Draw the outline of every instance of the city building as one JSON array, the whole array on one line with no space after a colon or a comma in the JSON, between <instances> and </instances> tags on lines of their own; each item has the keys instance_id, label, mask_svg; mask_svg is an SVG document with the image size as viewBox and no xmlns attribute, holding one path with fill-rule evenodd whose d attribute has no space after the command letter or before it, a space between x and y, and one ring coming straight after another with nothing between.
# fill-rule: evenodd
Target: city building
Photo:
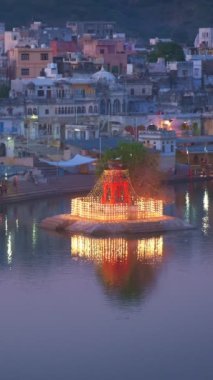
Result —
<instances>
[{"instance_id":1,"label":"city building","mask_svg":"<svg viewBox=\"0 0 213 380\"><path fill-rule=\"evenodd\" d=\"M78 50L77 42L76 40L68 41L53 39L50 43L50 49L51 47L53 57L61 56L65 56L68 53L77 52Z\"/></svg>"},{"instance_id":2,"label":"city building","mask_svg":"<svg viewBox=\"0 0 213 380\"><path fill-rule=\"evenodd\" d=\"M168 172L174 172L175 167L176 147L176 135L174 131L159 129L151 131L152 130L139 131L138 136L138 140L142 143L148 148L152 149L154 151L159 153L159 166L161 170Z\"/></svg>"},{"instance_id":3,"label":"city building","mask_svg":"<svg viewBox=\"0 0 213 380\"><path fill-rule=\"evenodd\" d=\"M115 31L116 26L116 22L110 21L79 21L75 22L71 21L67 21L66 27L71 29L72 33L77 36L82 36L85 34L90 34L96 36L99 38L113 37L112 36Z\"/></svg>"},{"instance_id":4,"label":"city building","mask_svg":"<svg viewBox=\"0 0 213 380\"><path fill-rule=\"evenodd\" d=\"M207 28L199 28L198 33L195 39L194 46L197 48L204 48L212 49L213 47L213 28L209 27Z\"/></svg>"},{"instance_id":5,"label":"city building","mask_svg":"<svg viewBox=\"0 0 213 380\"><path fill-rule=\"evenodd\" d=\"M10 67L11 79L20 78L18 79L25 78L35 78L41 75L43 70L46 68L47 64L52 62L52 50L46 46L37 48L33 46L31 47L16 47L8 51L9 65Z\"/></svg>"},{"instance_id":6,"label":"city building","mask_svg":"<svg viewBox=\"0 0 213 380\"><path fill-rule=\"evenodd\" d=\"M83 37L81 42L82 44L82 51L85 57L92 58L92 59L97 58L102 58L105 68L106 66L107 71L111 71L115 74L121 74L126 73L127 69L127 56L128 56L124 39L97 39L93 37L88 35Z\"/></svg>"},{"instance_id":7,"label":"city building","mask_svg":"<svg viewBox=\"0 0 213 380\"><path fill-rule=\"evenodd\" d=\"M13 28L12 31L5 31L4 34L4 52L6 53L11 50L19 46L19 47L32 46L38 46L38 40L34 34L30 36L28 29L22 28Z\"/></svg>"}]
</instances>

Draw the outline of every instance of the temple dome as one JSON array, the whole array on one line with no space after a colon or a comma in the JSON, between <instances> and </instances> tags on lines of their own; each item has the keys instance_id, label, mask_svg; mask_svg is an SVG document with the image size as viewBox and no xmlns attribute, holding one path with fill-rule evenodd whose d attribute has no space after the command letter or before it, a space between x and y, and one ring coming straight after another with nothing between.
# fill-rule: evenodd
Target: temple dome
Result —
<instances>
[{"instance_id":1,"label":"temple dome","mask_svg":"<svg viewBox=\"0 0 213 380\"><path fill-rule=\"evenodd\" d=\"M100 70L92 75L92 77L94 80L98 82L98 81L110 83L115 83L116 79L114 75L111 73L105 70L103 66L102 66L101 70Z\"/></svg>"}]
</instances>

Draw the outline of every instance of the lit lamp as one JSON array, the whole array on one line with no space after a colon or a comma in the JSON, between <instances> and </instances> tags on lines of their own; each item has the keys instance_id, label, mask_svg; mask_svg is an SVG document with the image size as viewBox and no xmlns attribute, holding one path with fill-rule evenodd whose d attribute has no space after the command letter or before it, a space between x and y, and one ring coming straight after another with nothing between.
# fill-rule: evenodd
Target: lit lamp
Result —
<instances>
[{"instance_id":1,"label":"lit lamp","mask_svg":"<svg viewBox=\"0 0 213 380\"><path fill-rule=\"evenodd\" d=\"M30 118L30 119L34 121L38 120L38 115L33 114Z\"/></svg>"},{"instance_id":2,"label":"lit lamp","mask_svg":"<svg viewBox=\"0 0 213 380\"><path fill-rule=\"evenodd\" d=\"M35 126L34 123L38 121L38 115L34 114L32 114L28 119L29 122L30 120L30 123L27 122L27 147L28 147L29 141L29 129L28 127L32 126L31 125L31 121L32 123L32 125Z\"/></svg>"}]
</instances>

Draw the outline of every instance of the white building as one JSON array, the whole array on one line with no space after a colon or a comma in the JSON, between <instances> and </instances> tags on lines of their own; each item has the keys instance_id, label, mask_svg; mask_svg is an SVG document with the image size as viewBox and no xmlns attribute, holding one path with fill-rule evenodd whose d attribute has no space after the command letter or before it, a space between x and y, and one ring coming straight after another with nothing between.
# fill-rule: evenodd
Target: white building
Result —
<instances>
[{"instance_id":1,"label":"white building","mask_svg":"<svg viewBox=\"0 0 213 380\"><path fill-rule=\"evenodd\" d=\"M175 154L176 144L176 135L174 131L160 130L161 129L154 131L139 131L139 133L138 140L143 143L146 147L151 148L155 150L160 152L165 155L173 155Z\"/></svg>"},{"instance_id":2,"label":"white building","mask_svg":"<svg viewBox=\"0 0 213 380\"><path fill-rule=\"evenodd\" d=\"M167 43L172 42L172 39L168 38L160 38L156 37L154 38L150 38L149 40L149 44L152 46L154 46L158 44L159 43Z\"/></svg>"},{"instance_id":3,"label":"white building","mask_svg":"<svg viewBox=\"0 0 213 380\"><path fill-rule=\"evenodd\" d=\"M138 140L143 143L143 145L159 153L159 166L161 170L166 172L168 171L173 172L175 168L176 145L176 135L174 131L169 131L160 129L155 131L139 131Z\"/></svg>"},{"instance_id":4,"label":"white building","mask_svg":"<svg viewBox=\"0 0 213 380\"><path fill-rule=\"evenodd\" d=\"M199 28L198 33L195 39L194 45L196 48L205 47L210 49L213 48L213 28Z\"/></svg>"}]
</instances>

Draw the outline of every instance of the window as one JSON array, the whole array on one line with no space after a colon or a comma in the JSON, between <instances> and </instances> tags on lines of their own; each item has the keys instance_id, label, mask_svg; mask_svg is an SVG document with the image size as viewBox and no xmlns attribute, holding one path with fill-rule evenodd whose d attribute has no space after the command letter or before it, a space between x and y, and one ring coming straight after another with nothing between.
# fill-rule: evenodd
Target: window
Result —
<instances>
[{"instance_id":1,"label":"window","mask_svg":"<svg viewBox=\"0 0 213 380\"><path fill-rule=\"evenodd\" d=\"M203 38L208 38L208 32L203 32L202 35Z\"/></svg>"},{"instance_id":2,"label":"window","mask_svg":"<svg viewBox=\"0 0 213 380\"><path fill-rule=\"evenodd\" d=\"M21 75L25 76L29 76L29 71L30 73L29 68L21 68Z\"/></svg>"},{"instance_id":3,"label":"window","mask_svg":"<svg viewBox=\"0 0 213 380\"><path fill-rule=\"evenodd\" d=\"M41 53L40 57L42 61L44 61L48 60L48 53Z\"/></svg>"},{"instance_id":4,"label":"window","mask_svg":"<svg viewBox=\"0 0 213 380\"><path fill-rule=\"evenodd\" d=\"M104 54L104 49L100 49L100 54Z\"/></svg>"},{"instance_id":5,"label":"window","mask_svg":"<svg viewBox=\"0 0 213 380\"><path fill-rule=\"evenodd\" d=\"M24 61L28 61L29 59L29 53L22 53L21 56L21 60Z\"/></svg>"},{"instance_id":6,"label":"window","mask_svg":"<svg viewBox=\"0 0 213 380\"><path fill-rule=\"evenodd\" d=\"M130 95L134 96L134 88L131 88L130 91Z\"/></svg>"},{"instance_id":7,"label":"window","mask_svg":"<svg viewBox=\"0 0 213 380\"><path fill-rule=\"evenodd\" d=\"M48 115L49 113L49 109L45 109L45 115Z\"/></svg>"},{"instance_id":8,"label":"window","mask_svg":"<svg viewBox=\"0 0 213 380\"><path fill-rule=\"evenodd\" d=\"M37 93L38 98L39 97L43 97L44 95L44 90L38 90Z\"/></svg>"},{"instance_id":9,"label":"window","mask_svg":"<svg viewBox=\"0 0 213 380\"><path fill-rule=\"evenodd\" d=\"M146 89L144 88L142 88L142 94L145 94L146 93Z\"/></svg>"},{"instance_id":10,"label":"window","mask_svg":"<svg viewBox=\"0 0 213 380\"><path fill-rule=\"evenodd\" d=\"M174 147L175 146L171 145L171 150L172 154L174 151Z\"/></svg>"}]
</instances>

